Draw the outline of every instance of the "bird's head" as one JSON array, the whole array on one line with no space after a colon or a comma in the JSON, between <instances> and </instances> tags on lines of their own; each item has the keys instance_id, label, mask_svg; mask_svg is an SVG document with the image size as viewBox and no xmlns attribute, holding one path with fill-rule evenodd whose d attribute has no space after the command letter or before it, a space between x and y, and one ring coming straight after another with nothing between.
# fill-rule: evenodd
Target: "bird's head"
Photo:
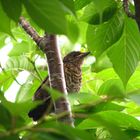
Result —
<instances>
[{"instance_id":1,"label":"bird's head","mask_svg":"<svg viewBox=\"0 0 140 140\"><path fill-rule=\"evenodd\" d=\"M81 66L85 57L91 52L82 52L78 51L74 51L72 52L71 52L64 57L63 62L66 63L73 63L75 65Z\"/></svg>"}]
</instances>

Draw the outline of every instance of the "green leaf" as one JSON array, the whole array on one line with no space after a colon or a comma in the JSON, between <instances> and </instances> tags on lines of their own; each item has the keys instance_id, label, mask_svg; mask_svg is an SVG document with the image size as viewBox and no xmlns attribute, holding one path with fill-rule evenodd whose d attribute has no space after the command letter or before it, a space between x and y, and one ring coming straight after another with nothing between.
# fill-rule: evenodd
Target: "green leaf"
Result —
<instances>
[{"instance_id":1,"label":"green leaf","mask_svg":"<svg viewBox=\"0 0 140 140\"><path fill-rule=\"evenodd\" d=\"M54 89L52 89L48 87L45 86L44 89L48 91L48 92L51 96L54 101L62 97L65 97L63 96L65 95L60 92Z\"/></svg>"},{"instance_id":2,"label":"green leaf","mask_svg":"<svg viewBox=\"0 0 140 140\"><path fill-rule=\"evenodd\" d=\"M138 117L136 116L140 116L140 108L139 103L134 103L136 102L132 100L132 102L130 99L129 101L126 105L126 110L128 113L128 114ZM129 96L128 97L129 99Z\"/></svg>"},{"instance_id":3,"label":"green leaf","mask_svg":"<svg viewBox=\"0 0 140 140\"><path fill-rule=\"evenodd\" d=\"M102 103L98 104L94 107L92 107L92 109L93 111L91 112L97 112L110 110L120 111L124 110L125 107L111 102L105 102L107 103Z\"/></svg>"},{"instance_id":4,"label":"green leaf","mask_svg":"<svg viewBox=\"0 0 140 140\"><path fill-rule=\"evenodd\" d=\"M96 122L100 123L101 122L97 122L99 121L98 118L100 118L105 121L109 123L113 124L125 129L130 129L139 130L140 132L140 121L133 117L127 114L115 111L102 111L104 112L100 112L96 114L91 116L91 117L93 120L94 122L94 119L98 121Z\"/></svg>"},{"instance_id":5,"label":"green leaf","mask_svg":"<svg viewBox=\"0 0 140 140\"><path fill-rule=\"evenodd\" d=\"M14 118L15 116L15 118L18 122L18 118L19 120L20 118L19 123L16 124L17 128L19 126L21 126L20 123L21 122L23 126L23 124L22 122L25 122L21 120L22 118L20 117L26 117L26 119L29 119L27 115L28 115L29 110L33 108L39 104L40 104L39 100L38 102L32 102L32 100L27 100L23 102L17 103L13 103L6 100L6 98L5 98L3 93L1 93L0 96L1 103L10 113L10 115L11 113Z\"/></svg>"},{"instance_id":6,"label":"green leaf","mask_svg":"<svg viewBox=\"0 0 140 140\"><path fill-rule=\"evenodd\" d=\"M101 85L102 85L103 81L101 78L96 78L96 74L92 72L91 71L88 67L88 69L84 71L82 71L82 85L80 91L80 92L84 92L82 93L86 92L89 93L87 92L92 93L97 93L98 90Z\"/></svg>"},{"instance_id":7,"label":"green leaf","mask_svg":"<svg viewBox=\"0 0 140 140\"><path fill-rule=\"evenodd\" d=\"M10 19L9 18L3 10L2 8L1 1L0 2L0 18L2 21L0 23L0 32L3 32L8 34L12 36L10 25Z\"/></svg>"},{"instance_id":8,"label":"green leaf","mask_svg":"<svg viewBox=\"0 0 140 140\"><path fill-rule=\"evenodd\" d=\"M112 69L114 68L109 68L107 69L106 69L97 73L96 78L103 79L101 80L106 81L112 79L118 79L118 77L114 70Z\"/></svg>"},{"instance_id":9,"label":"green leaf","mask_svg":"<svg viewBox=\"0 0 140 140\"><path fill-rule=\"evenodd\" d=\"M107 121L102 120L102 118L99 118L96 120L100 121L103 126L106 127L106 128L110 133L112 137L112 139L117 140L124 140L125 139L130 140L129 136L124 133L119 127L111 123L105 122Z\"/></svg>"},{"instance_id":10,"label":"green leaf","mask_svg":"<svg viewBox=\"0 0 140 140\"><path fill-rule=\"evenodd\" d=\"M107 22L103 24L99 25L89 25L87 31L86 39L87 41L88 49L97 56L99 56L103 53L113 44L120 38L123 31L123 23L124 17L121 11L118 11L113 17L112 19L111 19Z\"/></svg>"},{"instance_id":11,"label":"green leaf","mask_svg":"<svg viewBox=\"0 0 140 140\"><path fill-rule=\"evenodd\" d=\"M16 72L12 73L10 72L6 72L4 71L0 73L0 89L1 87L2 91L6 91L11 85L14 80L14 76L18 75L17 74Z\"/></svg>"},{"instance_id":12,"label":"green leaf","mask_svg":"<svg viewBox=\"0 0 140 140\"><path fill-rule=\"evenodd\" d=\"M9 111L0 103L0 114L1 112L0 119L0 125L4 126L6 130L7 129L10 129L11 127L11 123L12 117ZM1 92L0 94L2 94Z\"/></svg>"},{"instance_id":13,"label":"green leaf","mask_svg":"<svg viewBox=\"0 0 140 140\"><path fill-rule=\"evenodd\" d=\"M25 6L28 13L35 22L35 23L46 31L46 32L51 33L62 34L66 34L67 27L66 26L67 22L65 16L65 12L63 8L63 5L57 0L40 0L41 1L35 0L24 0L23 2Z\"/></svg>"},{"instance_id":14,"label":"green leaf","mask_svg":"<svg viewBox=\"0 0 140 140\"><path fill-rule=\"evenodd\" d=\"M33 65L29 62L28 58L24 56L16 56L14 57L10 57L6 63L5 70L29 70L30 71L34 69Z\"/></svg>"},{"instance_id":15,"label":"green leaf","mask_svg":"<svg viewBox=\"0 0 140 140\"><path fill-rule=\"evenodd\" d=\"M109 80L104 83L103 84L100 88L98 92L99 95L106 95L112 98L115 98L113 97L118 98L123 98L124 96L125 90L122 83L119 79L112 79L110 80Z\"/></svg>"},{"instance_id":16,"label":"green leaf","mask_svg":"<svg viewBox=\"0 0 140 140\"><path fill-rule=\"evenodd\" d=\"M76 128L71 127L67 125L61 123L51 122L47 122L45 123L41 126L39 127L43 127L46 126L46 128L53 128L53 129L58 131L55 131L59 133L57 134L61 134L60 135L65 137L65 139L72 140L76 140L78 139L83 140L87 139L90 140L94 140L90 134L91 133L85 132L87 131L80 130Z\"/></svg>"},{"instance_id":17,"label":"green leaf","mask_svg":"<svg viewBox=\"0 0 140 140\"><path fill-rule=\"evenodd\" d=\"M90 93L77 93L73 94L69 94L68 96L71 102L77 101L76 100L82 104L88 104L89 103L98 101L100 98L100 97Z\"/></svg>"},{"instance_id":18,"label":"green leaf","mask_svg":"<svg viewBox=\"0 0 140 140\"><path fill-rule=\"evenodd\" d=\"M88 26L89 25L85 22L80 21L79 23L78 21L79 33L79 40L78 40L80 44L86 44L86 34Z\"/></svg>"},{"instance_id":19,"label":"green leaf","mask_svg":"<svg viewBox=\"0 0 140 140\"><path fill-rule=\"evenodd\" d=\"M91 140L95 140L91 135L90 133L82 130L80 130L76 128L71 127L67 125L62 124L57 122L57 124L54 120L54 122L47 122L43 123L40 125L39 125L37 129L43 130L42 129L43 127L44 132L38 132L32 133L26 137L24 138L27 140L47 140L45 139L52 140L86 140L84 139ZM36 129L37 128L33 129L36 130Z\"/></svg>"},{"instance_id":20,"label":"green leaf","mask_svg":"<svg viewBox=\"0 0 140 140\"><path fill-rule=\"evenodd\" d=\"M96 117L99 117L94 119L96 120L88 119L84 120L78 127L78 128L83 129L93 129L99 127L100 129L100 125L105 127L107 130L108 128L108 130L112 136L114 140L123 140L125 139L130 140L126 134L120 130L120 128L113 124L109 122L105 122L107 121L103 119L99 116Z\"/></svg>"},{"instance_id":21,"label":"green leaf","mask_svg":"<svg viewBox=\"0 0 140 140\"><path fill-rule=\"evenodd\" d=\"M80 97L75 99L74 96L69 95L69 99L71 103L72 106L74 104L75 105L71 107L73 107L72 109L79 113L90 114L96 113L102 111L113 110L120 111L124 110L125 107L111 102L110 101L106 102L102 102L101 100L102 100L99 96L91 95L93 94L89 95L91 94L88 95L88 93L84 94L82 92L81 95L83 94L83 98L79 95ZM77 101L81 104L76 104L76 105L73 103L77 103L74 101ZM84 108L80 108L84 105L87 107Z\"/></svg>"},{"instance_id":22,"label":"green leaf","mask_svg":"<svg viewBox=\"0 0 140 140\"><path fill-rule=\"evenodd\" d=\"M11 0L1 0L3 8L5 12L8 16L8 17L12 19L16 22L20 21L19 20L19 17L21 13L21 1L19 0L13 0L15 1Z\"/></svg>"},{"instance_id":23,"label":"green leaf","mask_svg":"<svg viewBox=\"0 0 140 140\"><path fill-rule=\"evenodd\" d=\"M100 125L98 122L94 121L91 119L86 119L82 121L77 127L77 128L85 130L90 129L94 129L101 126Z\"/></svg>"},{"instance_id":24,"label":"green leaf","mask_svg":"<svg viewBox=\"0 0 140 140\"><path fill-rule=\"evenodd\" d=\"M140 82L139 84L140 78L140 70L137 69L131 77L129 81L128 82L126 89L129 95L129 92L131 95L131 91L133 93L134 91L134 94L137 90L139 93L140 86Z\"/></svg>"},{"instance_id":25,"label":"green leaf","mask_svg":"<svg viewBox=\"0 0 140 140\"><path fill-rule=\"evenodd\" d=\"M79 36L79 28L78 28L76 20L75 20L71 17L70 16L67 18L68 24L68 26L67 35L72 43L75 43L77 40Z\"/></svg>"},{"instance_id":26,"label":"green leaf","mask_svg":"<svg viewBox=\"0 0 140 140\"><path fill-rule=\"evenodd\" d=\"M54 136L50 134L43 132L38 132L34 133L29 134L31 135L25 136L24 135L24 139L27 140L64 140L64 137L57 135L54 134ZM67 140L66 137L65 140Z\"/></svg>"},{"instance_id":27,"label":"green leaf","mask_svg":"<svg viewBox=\"0 0 140 140\"><path fill-rule=\"evenodd\" d=\"M15 56L24 55L28 53L32 53L30 52L36 49L34 45L32 43L32 47L29 42L23 41L21 43L17 42L19 43L14 43L14 47L12 49L9 53L8 56Z\"/></svg>"},{"instance_id":28,"label":"green leaf","mask_svg":"<svg viewBox=\"0 0 140 140\"><path fill-rule=\"evenodd\" d=\"M112 137L108 130L105 128L100 127L102 128L97 128L96 134L97 138L97 139L102 140L112 140Z\"/></svg>"},{"instance_id":29,"label":"green leaf","mask_svg":"<svg viewBox=\"0 0 140 140\"><path fill-rule=\"evenodd\" d=\"M107 128L115 140L124 140L124 138L128 140L129 139L126 135L126 134L122 132L120 128L127 129L137 130L140 131L140 121L129 115L124 113L122 113L115 111L104 111L102 112L96 113L95 115L91 115L91 117L85 120L80 124L79 124L78 128L87 129L89 129L98 127L103 126Z\"/></svg>"},{"instance_id":30,"label":"green leaf","mask_svg":"<svg viewBox=\"0 0 140 140\"><path fill-rule=\"evenodd\" d=\"M20 39L24 42L29 42L29 43L33 42L32 38L24 31L24 29L18 26L18 27L12 29L12 34L13 32L15 39L16 37L16 40Z\"/></svg>"},{"instance_id":31,"label":"green leaf","mask_svg":"<svg viewBox=\"0 0 140 140\"><path fill-rule=\"evenodd\" d=\"M71 13L75 15L75 9L73 0L59 0L66 8L66 12L67 10L69 14L70 13L71 15Z\"/></svg>"},{"instance_id":32,"label":"green leaf","mask_svg":"<svg viewBox=\"0 0 140 140\"><path fill-rule=\"evenodd\" d=\"M135 91L134 91L128 94L128 98L132 101L134 102L138 105L140 105L140 89Z\"/></svg>"},{"instance_id":33,"label":"green leaf","mask_svg":"<svg viewBox=\"0 0 140 140\"><path fill-rule=\"evenodd\" d=\"M19 103L25 102L29 100L31 101L34 94L37 89L41 83L37 80L35 80L35 79L31 74L27 79L25 83L25 84L22 85L19 90L16 97L16 102Z\"/></svg>"},{"instance_id":34,"label":"green leaf","mask_svg":"<svg viewBox=\"0 0 140 140\"><path fill-rule=\"evenodd\" d=\"M74 5L75 5L75 9L78 10L82 9L84 7L90 3L91 2L93 1L91 0L75 0Z\"/></svg>"},{"instance_id":35,"label":"green leaf","mask_svg":"<svg viewBox=\"0 0 140 140\"><path fill-rule=\"evenodd\" d=\"M117 10L117 3L113 0L103 0L97 1L99 0L95 0L91 3L85 8L83 16L82 15L81 20L85 21L91 24L100 24L108 20L114 15Z\"/></svg>"},{"instance_id":36,"label":"green leaf","mask_svg":"<svg viewBox=\"0 0 140 140\"><path fill-rule=\"evenodd\" d=\"M19 138L18 134L12 134L12 135L0 137L0 139L7 140L19 140Z\"/></svg>"},{"instance_id":37,"label":"green leaf","mask_svg":"<svg viewBox=\"0 0 140 140\"><path fill-rule=\"evenodd\" d=\"M140 58L140 34L137 26L135 21L130 18L127 18L126 16L124 28L122 36L118 42L112 46L112 48L108 51L108 55L113 65L113 67L116 72L119 76L123 82L123 83L126 87L126 85L129 79L134 72L135 70L137 65Z\"/></svg>"},{"instance_id":38,"label":"green leaf","mask_svg":"<svg viewBox=\"0 0 140 140\"><path fill-rule=\"evenodd\" d=\"M112 67L112 64L106 54L104 55L100 55L102 56L96 59L98 60L94 61L96 62L92 64L92 71L95 72L99 72L105 69Z\"/></svg>"},{"instance_id":39,"label":"green leaf","mask_svg":"<svg viewBox=\"0 0 140 140\"><path fill-rule=\"evenodd\" d=\"M0 33L0 49L5 46L5 40L7 36L6 34Z\"/></svg>"},{"instance_id":40,"label":"green leaf","mask_svg":"<svg viewBox=\"0 0 140 140\"><path fill-rule=\"evenodd\" d=\"M126 130L125 133L132 139L130 140L137 139L137 138L135 137L140 136L140 131L134 130Z\"/></svg>"}]
</instances>

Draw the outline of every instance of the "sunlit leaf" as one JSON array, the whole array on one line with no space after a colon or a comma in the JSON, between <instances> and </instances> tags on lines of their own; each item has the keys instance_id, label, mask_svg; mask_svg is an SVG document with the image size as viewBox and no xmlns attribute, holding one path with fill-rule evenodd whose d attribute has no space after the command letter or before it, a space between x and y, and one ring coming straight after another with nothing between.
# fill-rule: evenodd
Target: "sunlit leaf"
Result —
<instances>
[{"instance_id":1,"label":"sunlit leaf","mask_svg":"<svg viewBox=\"0 0 140 140\"><path fill-rule=\"evenodd\" d=\"M85 8L83 16L82 15L81 20L85 21L91 24L100 24L108 20L114 15L117 10L117 5L115 1L113 0L103 0L97 1L99 0L95 0L91 3Z\"/></svg>"},{"instance_id":2,"label":"sunlit leaf","mask_svg":"<svg viewBox=\"0 0 140 140\"><path fill-rule=\"evenodd\" d=\"M53 129L58 131L56 131L58 135L59 133L61 137L62 136L65 136L63 137L67 140L72 140L70 139L77 140L77 139L84 140L86 139L91 140L95 140L91 138L93 137L89 134L89 133L82 130L80 130L76 128L71 127L67 125L61 124L63 123L57 123L56 125L56 122L47 122L49 123L45 123L39 126L42 127L43 127L47 124L46 128L53 128ZM54 132L55 134L55 131Z\"/></svg>"},{"instance_id":3,"label":"sunlit leaf","mask_svg":"<svg viewBox=\"0 0 140 140\"><path fill-rule=\"evenodd\" d=\"M102 103L98 104L92 108L92 112L97 112L110 110L119 111L121 111L125 109L125 107L111 102L104 102L106 103Z\"/></svg>"},{"instance_id":4,"label":"sunlit leaf","mask_svg":"<svg viewBox=\"0 0 140 140\"><path fill-rule=\"evenodd\" d=\"M104 83L103 84L100 88L98 92L99 95L106 95L112 98L123 98L125 95L125 90L121 81L117 79L113 79L109 80Z\"/></svg>"},{"instance_id":5,"label":"sunlit leaf","mask_svg":"<svg viewBox=\"0 0 140 140\"><path fill-rule=\"evenodd\" d=\"M91 2L93 1L91 0L75 0L74 5L75 3L75 9L78 10L79 10L87 5Z\"/></svg>"},{"instance_id":6,"label":"sunlit leaf","mask_svg":"<svg viewBox=\"0 0 140 140\"><path fill-rule=\"evenodd\" d=\"M15 71L14 73L8 72L4 72L4 71L0 73L0 87L2 91L5 91L10 87L14 80L14 76L18 75L17 74Z\"/></svg>"},{"instance_id":7,"label":"sunlit leaf","mask_svg":"<svg viewBox=\"0 0 140 140\"><path fill-rule=\"evenodd\" d=\"M105 81L111 79L117 79L118 77L114 70L111 68L107 68L109 69L106 69L102 71L101 71L98 73L97 73L96 77Z\"/></svg>"},{"instance_id":8,"label":"sunlit leaf","mask_svg":"<svg viewBox=\"0 0 140 140\"><path fill-rule=\"evenodd\" d=\"M140 87L140 82L139 84L140 78L140 71L138 70L137 69L131 77L130 80L129 80L126 88L127 90L127 92L135 92L139 91Z\"/></svg>"},{"instance_id":9,"label":"sunlit leaf","mask_svg":"<svg viewBox=\"0 0 140 140\"><path fill-rule=\"evenodd\" d=\"M1 1L0 2L0 19L2 19L2 21L0 23L0 32L3 32L8 34L12 36L10 25L10 19L9 18L3 10L2 8Z\"/></svg>"},{"instance_id":10,"label":"sunlit leaf","mask_svg":"<svg viewBox=\"0 0 140 140\"><path fill-rule=\"evenodd\" d=\"M5 40L7 36L5 35L7 34L0 33L0 50L3 46L4 48L5 42Z\"/></svg>"},{"instance_id":11,"label":"sunlit leaf","mask_svg":"<svg viewBox=\"0 0 140 140\"><path fill-rule=\"evenodd\" d=\"M21 86L17 94L16 98L16 102L20 102L18 103L23 102L25 102L29 100L32 101L32 98L35 92L39 86L40 84L41 83L37 80L31 75L27 78L27 79L25 83Z\"/></svg>"},{"instance_id":12,"label":"sunlit leaf","mask_svg":"<svg viewBox=\"0 0 140 140\"><path fill-rule=\"evenodd\" d=\"M77 100L79 103L83 104L87 104L93 102L93 103L99 100L101 98L98 96L94 95L90 93L77 93L75 94L69 94L68 96L71 101L73 101L73 102Z\"/></svg>"},{"instance_id":13,"label":"sunlit leaf","mask_svg":"<svg viewBox=\"0 0 140 140\"><path fill-rule=\"evenodd\" d=\"M123 33L120 39L117 43L113 45L111 49L109 50L108 55L113 65L113 67L116 72L119 76L123 82L124 85L126 86L127 83L130 78L134 72L138 63L138 62L140 58L140 34L137 26L135 21L129 18L125 18L125 23Z\"/></svg>"},{"instance_id":14,"label":"sunlit leaf","mask_svg":"<svg viewBox=\"0 0 140 140\"><path fill-rule=\"evenodd\" d=\"M67 30L66 23L65 12L63 8L63 5L57 0L40 0L41 1L35 0L24 0L23 2L27 10L27 11L31 17L36 23L38 25L46 31L50 33L65 34L66 34Z\"/></svg>"},{"instance_id":15,"label":"sunlit leaf","mask_svg":"<svg viewBox=\"0 0 140 140\"><path fill-rule=\"evenodd\" d=\"M29 110L33 108L41 102L32 102L32 100L30 100L18 103L13 103L9 101L7 101L5 97L4 97L2 93L0 95L1 104L14 116L22 116L24 114L25 116L25 113L27 117Z\"/></svg>"},{"instance_id":16,"label":"sunlit leaf","mask_svg":"<svg viewBox=\"0 0 140 140\"><path fill-rule=\"evenodd\" d=\"M84 120L78 127L83 129L87 129L95 127L98 127L100 125L106 127L114 138L116 140L123 140L124 138L129 139L129 138L126 134L122 132L120 128L130 129L139 130L140 130L140 124L139 120L138 120L131 116L127 114L122 113L115 111L103 111L91 116L91 118Z\"/></svg>"},{"instance_id":17,"label":"sunlit leaf","mask_svg":"<svg viewBox=\"0 0 140 140\"><path fill-rule=\"evenodd\" d=\"M120 38L123 30L123 13L120 11L118 11L109 21L103 24L99 25L89 25L87 30L87 34L86 36L88 48L93 54L94 52L96 56L100 56L105 51Z\"/></svg>"},{"instance_id":18,"label":"sunlit leaf","mask_svg":"<svg viewBox=\"0 0 140 140\"><path fill-rule=\"evenodd\" d=\"M6 63L5 69L8 70L33 70L34 69L33 66L28 59L28 58L23 55L24 56L20 56L10 57Z\"/></svg>"},{"instance_id":19,"label":"sunlit leaf","mask_svg":"<svg viewBox=\"0 0 140 140\"><path fill-rule=\"evenodd\" d=\"M7 129L10 129L11 127L11 123L12 117L9 111L1 104L0 105L0 110L1 114L0 119L0 125L4 126L6 130ZM0 92L0 94L1 94L1 93Z\"/></svg>"},{"instance_id":20,"label":"sunlit leaf","mask_svg":"<svg viewBox=\"0 0 140 140\"><path fill-rule=\"evenodd\" d=\"M66 11L71 14L74 14L75 16L75 11L74 4L73 0L59 0L63 5L64 3L65 8L66 6Z\"/></svg>"},{"instance_id":21,"label":"sunlit leaf","mask_svg":"<svg viewBox=\"0 0 140 140\"><path fill-rule=\"evenodd\" d=\"M79 36L79 28L78 28L76 20L75 20L71 17L69 17L67 18L68 22L68 26L67 35L72 42L75 43L77 40Z\"/></svg>"},{"instance_id":22,"label":"sunlit leaf","mask_svg":"<svg viewBox=\"0 0 140 140\"><path fill-rule=\"evenodd\" d=\"M112 67L112 64L107 56L108 55L102 55L101 57L97 58L96 62L92 64L92 71L95 72L99 72L105 69Z\"/></svg>"},{"instance_id":23,"label":"sunlit leaf","mask_svg":"<svg viewBox=\"0 0 140 140\"><path fill-rule=\"evenodd\" d=\"M28 42L22 41L20 44L19 42L14 44L13 48L8 55L11 56L17 56L26 54L31 52L31 48ZM33 46L32 44L32 49L36 50L35 49L34 44Z\"/></svg>"},{"instance_id":24,"label":"sunlit leaf","mask_svg":"<svg viewBox=\"0 0 140 140\"><path fill-rule=\"evenodd\" d=\"M19 0L13 0L15 1L11 0L1 0L4 11L5 11L9 18L13 19L16 23L17 22L19 21L19 17L21 13L21 1Z\"/></svg>"}]
</instances>

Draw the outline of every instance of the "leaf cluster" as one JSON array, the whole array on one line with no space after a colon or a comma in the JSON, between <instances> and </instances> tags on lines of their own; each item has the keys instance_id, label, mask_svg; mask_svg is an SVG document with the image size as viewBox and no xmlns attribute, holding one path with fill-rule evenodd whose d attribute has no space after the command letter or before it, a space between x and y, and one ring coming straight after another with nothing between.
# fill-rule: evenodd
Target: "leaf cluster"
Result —
<instances>
[{"instance_id":1,"label":"leaf cluster","mask_svg":"<svg viewBox=\"0 0 140 140\"><path fill-rule=\"evenodd\" d=\"M0 0L0 78L0 139L13 140L18 140L19 138L23 140L60 140L86 140L125 140L140 139L140 123L139 119L140 113L140 95L140 70L139 66L140 52L140 34L135 20L128 17L123 10L121 1L111 0L38 0ZM82 77L83 79L80 93L76 94L72 94L68 96L69 100L70 100L75 122L75 128L70 127L60 123L56 122L57 115L51 115L47 117L35 124L29 119L27 115L30 109L41 103L40 102L34 103L32 102L31 98L43 79L47 76L47 69L44 55L37 47L33 41L21 28L18 24L19 18L20 16L24 16L38 32L41 36L46 32L60 35L59 36L59 40L66 40L63 44L60 43L61 51L63 55L79 46L81 51L91 51L91 57L95 59L94 63L90 58L86 60L82 68ZM15 96L14 102L8 101L6 97L6 93L13 85L16 85L16 89L12 90L10 94ZM5 52L7 50L7 57L1 59L1 55ZM51 91L54 96L59 97L57 92L53 90ZM19 78L21 74L24 75L24 82ZM134 9L134 4L131 4L132 13Z\"/></svg>"}]
</instances>

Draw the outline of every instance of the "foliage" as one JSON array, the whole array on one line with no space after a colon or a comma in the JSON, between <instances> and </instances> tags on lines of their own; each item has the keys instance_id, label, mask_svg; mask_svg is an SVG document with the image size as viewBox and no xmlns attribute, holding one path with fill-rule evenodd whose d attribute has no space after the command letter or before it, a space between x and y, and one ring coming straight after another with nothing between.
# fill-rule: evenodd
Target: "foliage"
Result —
<instances>
[{"instance_id":1,"label":"foliage","mask_svg":"<svg viewBox=\"0 0 140 140\"><path fill-rule=\"evenodd\" d=\"M140 139L140 123L139 119L140 113L140 70L139 66L140 52L140 35L136 21L128 17L123 10L121 1L111 0L38 0L0 0L0 54L4 56L5 50L9 53L3 58L0 56L0 140L18 140L19 138L23 140L60 140L113 140L125 140ZM33 103L31 98L43 79L47 76L47 70L46 63L39 64L45 60L45 56L38 48L33 41L23 30L18 24L19 16L24 16L38 32L41 36L45 32L58 34L58 40L67 40L64 42L59 44L63 55L64 55L69 51L75 50L79 44L81 51L90 51L92 56L97 60L92 63L90 58L86 60L82 69L82 73L83 78L81 90L79 94L73 94L68 96L73 110L75 123L75 128L70 127L60 123L56 123L56 116L51 115L38 122L37 124L33 123L31 119L28 118L28 111L39 103ZM17 89L12 90L10 94L16 96L13 102L7 100L6 94L13 84L15 84ZM29 73L24 78L24 82L20 82L19 77L22 72ZM132 11L134 8L133 4L131 4ZM55 91L53 91L55 97Z\"/></svg>"}]
</instances>

